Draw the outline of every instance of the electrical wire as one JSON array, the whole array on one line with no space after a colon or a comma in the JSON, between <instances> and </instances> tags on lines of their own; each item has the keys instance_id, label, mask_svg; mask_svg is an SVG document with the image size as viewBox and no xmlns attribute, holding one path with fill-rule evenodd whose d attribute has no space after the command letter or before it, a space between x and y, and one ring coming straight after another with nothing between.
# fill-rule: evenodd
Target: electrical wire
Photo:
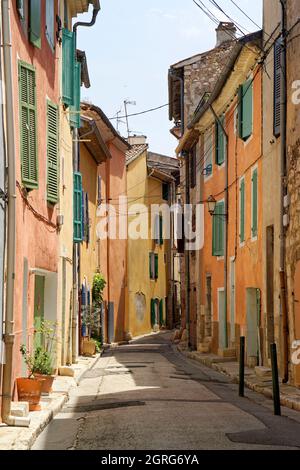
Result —
<instances>
[{"instance_id":1,"label":"electrical wire","mask_svg":"<svg viewBox=\"0 0 300 470\"><path fill-rule=\"evenodd\" d=\"M260 26L245 12L242 8L238 6L236 2L234 0L230 0L241 13L251 21L254 25L260 29L261 29L261 26Z\"/></svg>"},{"instance_id":2,"label":"electrical wire","mask_svg":"<svg viewBox=\"0 0 300 470\"><path fill-rule=\"evenodd\" d=\"M249 31L238 23L238 22L232 19L220 6L215 0L209 0L210 3L214 6L230 20L242 34L243 35L245 35L244 30L248 33L249 33Z\"/></svg>"}]
</instances>

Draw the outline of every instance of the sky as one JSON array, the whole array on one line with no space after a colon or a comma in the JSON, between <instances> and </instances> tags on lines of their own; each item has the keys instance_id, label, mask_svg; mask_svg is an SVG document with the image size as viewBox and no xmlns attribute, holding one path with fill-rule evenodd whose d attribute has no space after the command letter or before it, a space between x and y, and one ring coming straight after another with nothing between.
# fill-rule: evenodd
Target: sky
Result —
<instances>
[{"instance_id":1,"label":"sky","mask_svg":"<svg viewBox=\"0 0 300 470\"><path fill-rule=\"evenodd\" d=\"M124 116L124 99L136 103L136 105L128 105L128 114L139 112L168 103L168 70L171 65L186 58L213 48L216 42L215 23L210 19L190 0L100 0L101 8L96 24L91 28L78 28L77 48L86 51L91 84L89 89L82 88L81 95L83 100L87 100L100 107L110 119L120 112L119 116ZM151 151L173 156L177 141L169 132L172 125L168 117L168 106L159 110L139 116L129 118L129 126L131 134L146 135ZM224 12L242 26L246 33L259 29L239 11L232 0L216 0ZM260 27L262 20L262 0L235 0L236 4ZM220 21L228 21L227 17L212 5L212 0L201 0ZM124 118L117 129L123 136L127 137L127 130ZM89 13L78 16L77 20L90 21L92 6ZM117 128L117 120L112 120L113 125Z\"/></svg>"}]
</instances>

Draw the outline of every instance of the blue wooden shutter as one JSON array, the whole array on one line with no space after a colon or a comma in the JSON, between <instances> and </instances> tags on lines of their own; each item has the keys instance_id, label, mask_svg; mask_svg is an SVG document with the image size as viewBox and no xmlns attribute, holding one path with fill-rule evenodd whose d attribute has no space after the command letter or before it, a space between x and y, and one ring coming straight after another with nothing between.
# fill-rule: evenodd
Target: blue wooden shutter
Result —
<instances>
[{"instance_id":1,"label":"blue wooden shutter","mask_svg":"<svg viewBox=\"0 0 300 470\"><path fill-rule=\"evenodd\" d=\"M80 102L81 80L81 65L80 63L76 61L74 65L74 81L73 100L73 104L70 109L70 125L74 128L80 128L81 123L80 114Z\"/></svg>"},{"instance_id":2,"label":"blue wooden shutter","mask_svg":"<svg viewBox=\"0 0 300 470\"><path fill-rule=\"evenodd\" d=\"M245 181L243 178L240 183L240 243L243 243L245 240Z\"/></svg>"},{"instance_id":3,"label":"blue wooden shutter","mask_svg":"<svg viewBox=\"0 0 300 470\"><path fill-rule=\"evenodd\" d=\"M279 39L275 42L274 49L274 92L273 90L274 96L274 108L273 113L274 131L273 129L274 136L278 137L280 134L281 128L280 130L281 114L281 51L282 53L281 39Z\"/></svg>"},{"instance_id":4,"label":"blue wooden shutter","mask_svg":"<svg viewBox=\"0 0 300 470\"><path fill-rule=\"evenodd\" d=\"M69 106L73 104L74 86L74 77L75 57L74 36L72 32L66 29L63 29L62 34L62 100L65 105Z\"/></svg>"},{"instance_id":5,"label":"blue wooden shutter","mask_svg":"<svg viewBox=\"0 0 300 470\"><path fill-rule=\"evenodd\" d=\"M74 195L73 214L74 236L74 243L78 243L82 242L82 177L81 173L77 172L74 175Z\"/></svg>"},{"instance_id":6,"label":"blue wooden shutter","mask_svg":"<svg viewBox=\"0 0 300 470\"><path fill-rule=\"evenodd\" d=\"M257 170L256 168L253 172L252 177L252 236L253 238L257 236L258 230L258 175Z\"/></svg>"},{"instance_id":7,"label":"blue wooden shutter","mask_svg":"<svg viewBox=\"0 0 300 470\"><path fill-rule=\"evenodd\" d=\"M41 1L39 0L30 0L30 17L29 36L30 40L36 47L41 48Z\"/></svg>"},{"instance_id":8,"label":"blue wooden shutter","mask_svg":"<svg viewBox=\"0 0 300 470\"><path fill-rule=\"evenodd\" d=\"M58 133L59 129L58 124L58 107L54 104L48 101L47 104L47 201L54 204L58 202L59 196L59 171L58 148Z\"/></svg>"},{"instance_id":9,"label":"blue wooden shutter","mask_svg":"<svg viewBox=\"0 0 300 470\"><path fill-rule=\"evenodd\" d=\"M21 168L22 182L26 188L31 189L38 187L38 162L37 139L37 118L36 95L36 78L35 69L31 66L20 61L19 64L19 91L20 113L20 141L21 163Z\"/></svg>"}]
</instances>

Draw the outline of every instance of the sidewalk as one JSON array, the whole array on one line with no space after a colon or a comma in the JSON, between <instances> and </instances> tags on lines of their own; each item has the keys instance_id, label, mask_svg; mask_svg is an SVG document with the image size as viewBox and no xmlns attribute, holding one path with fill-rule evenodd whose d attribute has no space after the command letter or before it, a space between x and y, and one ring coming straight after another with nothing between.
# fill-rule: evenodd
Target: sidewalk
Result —
<instances>
[{"instance_id":1,"label":"sidewalk","mask_svg":"<svg viewBox=\"0 0 300 470\"><path fill-rule=\"evenodd\" d=\"M238 383L239 379L239 363L236 361L232 362L213 354L206 354L194 351L187 351L185 345L178 344L177 349L187 357L230 377L234 383ZM245 384L249 389L262 394L268 398L272 398L273 394L272 391L272 380L266 377L259 377L252 368L245 367ZM280 384L280 391L281 405L300 412L300 389L286 384Z\"/></svg>"},{"instance_id":2,"label":"sidewalk","mask_svg":"<svg viewBox=\"0 0 300 470\"><path fill-rule=\"evenodd\" d=\"M93 367L101 355L101 353L93 357L78 357L78 364L73 364L71 368L74 370L74 377L62 376L57 376L53 383L53 392L48 396L43 396L40 401L41 407L41 411L29 412L30 422L29 427L10 427L0 423L0 450L29 450L32 445L38 436L47 425L62 408L69 398L69 394L71 389L77 386L81 378L86 371Z\"/></svg>"}]
</instances>

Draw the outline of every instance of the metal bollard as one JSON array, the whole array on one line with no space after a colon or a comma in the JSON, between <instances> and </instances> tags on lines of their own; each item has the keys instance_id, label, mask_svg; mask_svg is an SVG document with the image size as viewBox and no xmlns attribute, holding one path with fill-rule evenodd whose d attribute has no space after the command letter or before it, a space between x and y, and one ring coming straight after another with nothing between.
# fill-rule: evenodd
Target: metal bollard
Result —
<instances>
[{"instance_id":1,"label":"metal bollard","mask_svg":"<svg viewBox=\"0 0 300 470\"><path fill-rule=\"evenodd\" d=\"M274 415L278 415L279 417L281 414L280 395L279 382L278 371L277 354L277 350L276 345L277 344L274 343L270 344L270 350L272 369L272 375L273 391L274 411Z\"/></svg>"},{"instance_id":2,"label":"metal bollard","mask_svg":"<svg viewBox=\"0 0 300 470\"><path fill-rule=\"evenodd\" d=\"M245 337L243 336L241 337L240 338L240 349L239 368L239 395L240 397L244 397L244 381L245 361Z\"/></svg>"}]
</instances>

